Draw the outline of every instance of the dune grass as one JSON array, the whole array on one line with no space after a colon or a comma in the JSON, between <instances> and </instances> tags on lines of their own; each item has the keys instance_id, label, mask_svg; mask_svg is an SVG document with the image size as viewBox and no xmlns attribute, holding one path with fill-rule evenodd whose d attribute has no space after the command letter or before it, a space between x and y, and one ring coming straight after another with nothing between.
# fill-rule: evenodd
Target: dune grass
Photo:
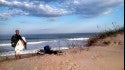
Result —
<instances>
[{"instance_id":1,"label":"dune grass","mask_svg":"<svg viewBox=\"0 0 125 70\"><path fill-rule=\"evenodd\" d=\"M114 36L117 34L123 33L124 31L124 27L120 27L122 28L116 28L112 30L110 30L103 32L97 34L89 39L86 45L86 46L90 47L88 46L91 46L99 40L103 39L107 37ZM109 42L104 43L107 44L111 42Z\"/></svg>"}]
</instances>

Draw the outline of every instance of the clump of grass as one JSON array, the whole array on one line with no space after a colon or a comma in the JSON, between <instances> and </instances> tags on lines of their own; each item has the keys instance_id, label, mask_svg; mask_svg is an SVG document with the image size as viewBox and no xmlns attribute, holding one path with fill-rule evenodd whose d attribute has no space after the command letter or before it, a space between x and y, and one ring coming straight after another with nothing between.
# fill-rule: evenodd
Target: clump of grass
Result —
<instances>
[{"instance_id":1,"label":"clump of grass","mask_svg":"<svg viewBox=\"0 0 125 70\"><path fill-rule=\"evenodd\" d=\"M103 32L100 33L96 35L89 39L86 45L87 46L91 46L95 44L93 43L95 43L99 40L103 39L107 37L114 36L117 34L123 33L124 31L124 27L120 27L122 28L115 28L114 30L110 30ZM111 42L104 42L104 44L109 44Z\"/></svg>"}]
</instances>

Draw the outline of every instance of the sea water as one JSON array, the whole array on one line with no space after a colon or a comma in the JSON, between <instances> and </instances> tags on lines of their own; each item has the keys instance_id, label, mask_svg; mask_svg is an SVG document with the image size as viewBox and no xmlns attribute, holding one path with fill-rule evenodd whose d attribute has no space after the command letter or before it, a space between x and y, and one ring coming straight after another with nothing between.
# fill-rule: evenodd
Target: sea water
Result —
<instances>
[{"instance_id":1,"label":"sea water","mask_svg":"<svg viewBox=\"0 0 125 70\"><path fill-rule=\"evenodd\" d=\"M44 46L48 45L50 46L52 50L59 49L59 50L64 49L68 49L69 47L78 46L83 46L89 38L90 37L96 34L94 33L71 33L69 34L26 34L22 35L24 34L20 35L23 37L24 36L26 38L27 42L27 49L23 51L23 53L21 54L35 53L40 49L43 49L44 47ZM8 56L13 55L15 54L14 49L15 48L11 47L11 42L10 44L11 40L11 36L13 35L0 35L0 56Z\"/></svg>"}]
</instances>

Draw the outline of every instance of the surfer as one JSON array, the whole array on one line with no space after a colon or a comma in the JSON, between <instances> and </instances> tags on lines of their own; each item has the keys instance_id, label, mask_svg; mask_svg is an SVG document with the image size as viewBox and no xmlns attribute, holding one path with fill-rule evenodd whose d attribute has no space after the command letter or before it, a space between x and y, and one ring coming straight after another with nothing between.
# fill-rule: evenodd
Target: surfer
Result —
<instances>
[{"instance_id":1,"label":"surfer","mask_svg":"<svg viewBox=\"0 0 125 70\"><path fill-rule=\"evenodd\" d=\"M26 41L25 37L21 37L19 33L19 30L15 30L15 34L11 37L11 44L13 48L14 46L15 50L15 57L16 59L20 59L21 57L21 51L25 48L26 50Z\"/></svg>"}]
</instances>

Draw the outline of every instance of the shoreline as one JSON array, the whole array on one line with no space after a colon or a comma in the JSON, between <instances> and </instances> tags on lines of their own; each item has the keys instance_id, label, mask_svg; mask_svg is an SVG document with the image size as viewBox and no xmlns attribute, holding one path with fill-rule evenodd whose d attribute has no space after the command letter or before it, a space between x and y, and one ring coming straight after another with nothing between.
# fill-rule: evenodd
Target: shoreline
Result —
<instances>
[{"instance_id":1,"label":"shoreline","mask_svg":"<svg viewBox=\"0 0 125 70\"><path fill-rule=\"evenodd\" d=\"M15 56L16 55L12 55L10 56L4 56L0 57L0 62L10 61L14 60L20 60L18 59L16 59ZM32 53L28 54L24 54L20 55L23 57L20 59L28 58L35 56L39 56L35 53L30 54Z\"/></svg>"},{"instance_id":2,"label":"shoreline","mask_svg":"<svg viewBox=\"0 0 125 70\"><path fill-rule=\"evenodd\" d=\"M27 47L27 48L26 52L27 51L34 50L32 51L36 50L43 49L44 46L49 45L53 50L56 49L61 49L59 48L64 49L65 49L65 48L73 46L78 46L76 45L80 46L84 44L86 44L88 38L83 38L79 37L81 38L69 38L65 40L66 39L61 39L57 40L53 39L55 40L41 41L41 38L40 41L35 41L34 39L34 42L30 42L29 40ZM11 52L14 52L14 48L10 46L5 46L9 44L0 44L0 57L2 54L3 56L5 52L6 55L6 52L8 56L9 54L10 56Z\"/></svg>"},{"instance_id":3,"label":"shoreline","mask_svg":"<svg viewBox=\"0 0 125 70\"><path fill-rule=\"evenodd\" d=\"M24 58L33 57L31 56L36 56L41 55L37 53L41 50L44 50L42 49L37 49L35 50L29 50L29 52L26 50L21 52L23 53L20 55L22 55L22 59ZM7 53L10 55L5 55L1 56L0 54L0 63L2 61L11 60L15 59L15 54L13 50L12 52L14 53L12 54ZM61 47L60 49L58 48L54 48L50 50L57 51L60 50L58 51L63 51L63 52L69 49L68 47Z\"/></svg>"}]
</instances>

